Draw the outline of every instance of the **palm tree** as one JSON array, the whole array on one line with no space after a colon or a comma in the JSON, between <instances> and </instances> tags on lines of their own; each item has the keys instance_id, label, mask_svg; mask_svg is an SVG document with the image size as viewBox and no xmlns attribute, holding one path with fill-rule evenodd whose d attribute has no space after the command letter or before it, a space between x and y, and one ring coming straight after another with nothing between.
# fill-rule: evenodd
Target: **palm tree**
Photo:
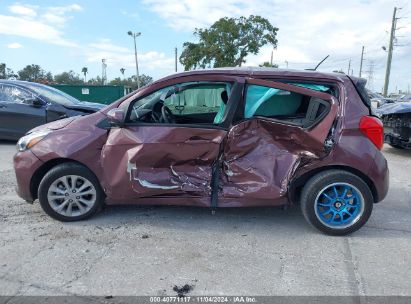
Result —
<instances>
[{"instance_id":1,"label":"palm tree","mask_svg":"<svg viewBox=\"0 0 411 304\"><path fill-rule=\"evenodd\" d=\"M123 76L124 79L124 76L125 68L121 68L120 71Z\"/></svg>"},{"instance_id":2,"label":"palm tree","mask_svg":"<svg viewBox=\"0 0 411 304\"><path fill-rule=\"evenodd\" d=\"M84 82L86 82L86 75L88 72L88 68L87 67L83 67L82 70L83 75L84 73Z\"/></svg>"}]
</instances>

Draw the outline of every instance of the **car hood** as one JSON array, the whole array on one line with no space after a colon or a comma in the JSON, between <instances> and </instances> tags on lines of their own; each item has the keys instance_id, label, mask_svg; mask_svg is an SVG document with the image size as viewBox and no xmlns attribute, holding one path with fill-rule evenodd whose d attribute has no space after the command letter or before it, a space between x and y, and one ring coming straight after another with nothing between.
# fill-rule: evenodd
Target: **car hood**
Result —
<instances>
[{"instance_id":1,"label":"car hood","mask_svg":"<svg viewBox=\"0 0 411 304\"><path fill-rule=\"evenodd\" d=\"M83 101L76 104L66 105L65 106L66 108L76 110L80 110L91 111L95 112L98 111L106 106L105 104L96 103L90 102L83 102Z\"/></svg>"},{"instance_id":2,"label":"car hood","mask_svg":"<svg viewBox=\"0 0 411 304\"><path fill-rule=\"evenodd\" d=\"M411 102L398 102L394 103L388 103L375 110L379 115L399 114L402 113L411 113Z\"/></svg>"},{"instance_id":3,"label":"car hood","mask_svg":"<svg viewBox=\"0 0 411 304\"><path fill-rule=\"evenodd\" d=\"M80 114L79 116L75 116L67 118L62 119L48 123L42 125L32 129L31 130L27 132L27 134L39 131L48 130L56 130L61 129L67 126L75 120L81 117Z\"/></svg>"}]
</instances>

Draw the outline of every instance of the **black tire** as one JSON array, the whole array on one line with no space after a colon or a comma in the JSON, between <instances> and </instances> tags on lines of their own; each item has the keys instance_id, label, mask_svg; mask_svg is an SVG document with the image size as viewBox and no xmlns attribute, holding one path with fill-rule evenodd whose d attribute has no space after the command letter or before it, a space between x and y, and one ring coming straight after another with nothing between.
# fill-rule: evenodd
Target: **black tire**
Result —
<instances>
[{"instance_id":1,"label":"black tire","mask_svg":"<svg viewBox=\"0 0 411 304\"><path fill-rule=\"evenodd\" d=\"M301 206L302 212L305 218L310 224L326 234L340 236L349 234L354 232L361 228L367 221L371 215L374 201L372 193L366 183L358 176L346 171L340 170L329 170L317 174L310 179L303 188L301 196ZM346 183L355 187L360 193L362 195L364 208L360 217L348 227L330 227L324 224L318 217L315 210L315 202L321 191L329 185L335 184L333 183Z\"/></svg>"},{"instance_id":2,"label":"black tire","mask_svg":"<svg viewBox=\"0 0 411 304\"><path fill-rule=\"evenodd\" d=\"M39 195L39 201L42 208L48 215L57 220L65 222L76 221L83 220L89 218L101 209L104 204L105 195L96 176L87 168L80 164L72 162L67 162L53 167L43 178L40 183L38 191ZM95 201L93 198L93 203L89 210L83 214L75 216L68 216L58 213L52 208L51 203L48 198L48 193L51 185L59 178L70 175L76 175L89 181L95 189Z\"/></svg>"}]
</instances>

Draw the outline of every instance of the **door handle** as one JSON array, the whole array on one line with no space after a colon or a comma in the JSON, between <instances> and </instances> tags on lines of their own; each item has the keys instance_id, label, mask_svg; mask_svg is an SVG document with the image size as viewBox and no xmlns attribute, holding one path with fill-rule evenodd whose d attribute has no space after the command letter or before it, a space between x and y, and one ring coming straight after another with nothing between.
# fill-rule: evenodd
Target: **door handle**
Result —
<instances>
[{"instance_id":1,"label":"door handle","mask_svg":"<svg viewBox=\"0 0 411 304\"><path fill-rule=\"evenodd\" d=\"M187 143L206 143L210 142L210 140L205 138L203 138L199 136L193 136L191 137L184 142Z\"/></svg>"}]
</instances>

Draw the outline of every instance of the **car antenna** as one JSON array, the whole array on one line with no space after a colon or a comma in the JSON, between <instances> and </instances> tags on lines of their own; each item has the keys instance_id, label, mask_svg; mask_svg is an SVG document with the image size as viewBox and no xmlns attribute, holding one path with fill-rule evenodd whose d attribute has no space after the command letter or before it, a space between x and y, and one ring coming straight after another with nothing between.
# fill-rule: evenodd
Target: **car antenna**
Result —
<instances>
[{"instance_id":1,"label":"car antenna","mask_svg":"<svg viewBox=\"0 0 411 304\"><path fill-rule=\"evenodd\" d=\"M314 69L305 69L307 70L316 71L319 66L331 55L328 55L320 61Z\"/></svg>"}]
</instances>

